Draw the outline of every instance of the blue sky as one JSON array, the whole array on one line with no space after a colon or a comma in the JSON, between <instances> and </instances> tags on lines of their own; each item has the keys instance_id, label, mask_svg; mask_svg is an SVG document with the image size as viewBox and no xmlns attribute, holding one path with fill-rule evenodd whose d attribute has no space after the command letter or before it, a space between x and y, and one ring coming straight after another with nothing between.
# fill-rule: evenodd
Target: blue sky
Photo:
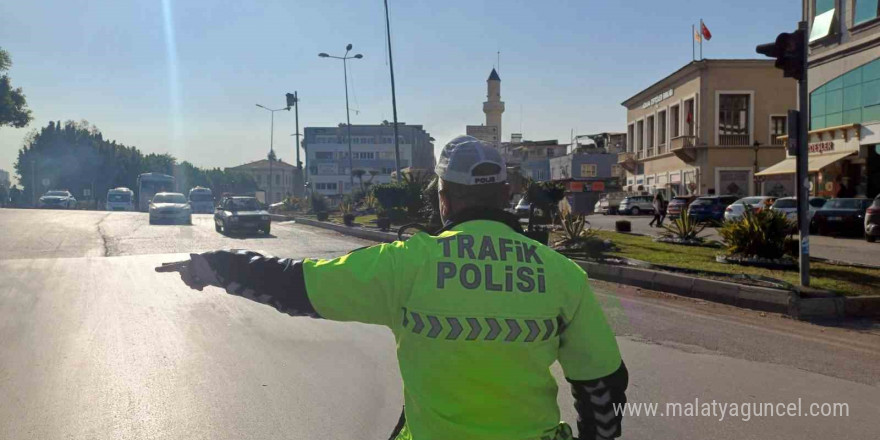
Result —
<instances>
[{"instance_id":1,"label":"blue sky","mask_svg":"<svg viewBox=\"0 0 880 440\"><path fill-rule=\"evenodd\" d=\"M0 128L0 169L10 170L26 133L53 120L89 120L108 138L139 147L143 152L167 152L201 166L231 166L266 156L269 142L269 114L253 105L284 106L284 92L298 90L301 101L300 126L334 125L346 120L341 62L316 57L319 52L341 54L348 42L365 57L350 64L352 122L366 124L392 118L381 0L263 0L256 2L236 0L61 0L0 3L0 45L11 53L14 63L10 75L15 85L23 87L36 119L25 129ZM725 1L640 1L390 0L399 120L422 125L437 139L436 148L471 124L482 124L487 77L501 51L502 98L505 102L504 139L521 130L527 139L568 139L573 128L578 134L625 130L623 100L691 60L690 26L703 18L714 36L703 48L705 58L753 58L755 44L772 41L777 33L794 29L800 14L800 1L759 0ZM293 163L294 113L276 113L275 147L280 157Z\"/></svg>"}]
</instances>

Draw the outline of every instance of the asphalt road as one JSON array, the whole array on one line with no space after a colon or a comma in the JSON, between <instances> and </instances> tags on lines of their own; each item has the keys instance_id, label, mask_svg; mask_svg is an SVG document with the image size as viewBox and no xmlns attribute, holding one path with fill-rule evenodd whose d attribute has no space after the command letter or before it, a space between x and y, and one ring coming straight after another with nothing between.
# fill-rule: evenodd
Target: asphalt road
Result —
<instances>
[{"instance_id":1,"label":"asphalt road","mask_svg":"<svg viewBox=\"0 0 880 440\"><path fill-rule=\"evenodd\" d=\"M152 271L157 264L182 258L188 252L231 247L256 249L282 256L333 256L367 244L335 233L288 223L273 224L272 238L226 238L214 232L209 216L196 216L193 226L148 226L144 214L47 211L0 210L0 439L385 439L400 412L401 386L391 333L382 327L288 317L268 307L210 289L197 293L186 288L174 277ZM630 374L629 402L660 403L662 413L667 403L710 402L801 403L805 412L811 403L847 403L849 417L724 417L626 417L624 439L700 438L735 439L876 438L880 399L880 328L872 323L852 323L850 328L822 327L775 316L594 281L594 288L616 331ZM558 368L553 368L560 382L559 400L563 419L574 422L571 400Z\"/></svg>"},{"instance_id":2,"label":"asphalt road","mask_svg":"<svg viewBox=\"0 0 880 440\"><path fill-rule=\"evenodd\" d=\"M810 252L812 256L838 261L869 265L880 266L880 243L869 243L862 238L810 235ZM658 235L661 229L648 226L653 216L649 215L632 216L591 214L587 217L593 227L605 230L614 230L616 221L623 219L631 222L633 232L650 235ZM708 239L720 240L715 228L706 228L702 234Z\"/></svg>"}]
</instances>

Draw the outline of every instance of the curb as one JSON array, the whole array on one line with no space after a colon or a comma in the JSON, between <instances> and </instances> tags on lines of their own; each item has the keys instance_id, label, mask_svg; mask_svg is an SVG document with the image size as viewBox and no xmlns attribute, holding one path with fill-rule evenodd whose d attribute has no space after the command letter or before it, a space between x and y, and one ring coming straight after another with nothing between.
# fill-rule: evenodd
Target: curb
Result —
<instances>
[{"instance_id":1,"label":"curb","mask_svg":"<svg viewBox=\"0 0 880 440\"><path fill-rule=\"evenodd\" d=\"M396 233L385 232L365 229L358 227L350 227L343 225L339 225L327 222L322 222L314 220L302 218L291 218L298 224L318 227L331 230L355 237L379 242L388 243L396 241L398 238Z\"/></svg>"},{"instance_id":2,"label":"curb","mask_svg":"<svg viewBox=\"0 0 880 440\"><path fill-rule=\"evenodd\" d=\"M800 292L757 286L752 286L634 267L608 265L580 260L573 260L587 272L590 278L638 287L750 309L784 314L800 320L814 320L852 318L880 318L880 296L844 297L828 292L818 291ZM278 217L305 225L328 229L344 234L373 241L389 243L397 240L397 233L376 231L307 219L273 215L273 221Z\"/></svg>"}]
</instances>

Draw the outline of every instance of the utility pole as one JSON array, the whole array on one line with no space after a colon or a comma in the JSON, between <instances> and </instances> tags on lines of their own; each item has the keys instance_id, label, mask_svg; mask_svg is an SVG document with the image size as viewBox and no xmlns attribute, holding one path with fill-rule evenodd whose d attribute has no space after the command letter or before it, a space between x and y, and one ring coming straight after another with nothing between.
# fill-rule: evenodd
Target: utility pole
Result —
<instances>
[{"instance_id":1,"label":"utility pole","mask_svg":"<svg viewBox=\"0 0 880 440\"><path fill-rule=\"evenodd\" d=\"M396 96L393 63L391 43L390 26L390 22L388 8L388 1L384 0L386 24L386 28L390 74L392 94L392 99L393 113L395 158L396 182L400 182L401 176L399 143L398 128L398 120L396 104Z\"/></svg>"},{"instance_id":2,"label":"utility pole","mask_svg":"<svg viewBox=\"0 0 880 440\"><path fill-rule=\"evenodd\" d=\"M304 179L302 163L300 159L300 137L298 117L298 92L295 90L293 94L289 93L286 94L288 108L290 107L294 107L295 113L295 123L296 131L293 135L296 139L295 143L296 149L296 165L300 178L305 184L305 179Z\"/></svg>"}]
</instances>

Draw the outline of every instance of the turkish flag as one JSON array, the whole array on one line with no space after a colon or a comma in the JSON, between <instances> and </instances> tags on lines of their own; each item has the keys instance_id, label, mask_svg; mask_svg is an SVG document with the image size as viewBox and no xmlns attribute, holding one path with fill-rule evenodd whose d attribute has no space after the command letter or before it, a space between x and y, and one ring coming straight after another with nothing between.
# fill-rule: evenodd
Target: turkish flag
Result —
<instances>
[{"instance_id":1,"label":"turkish flag","mask_svg":"<svg viewBox=\"0 0 880 440\"><path fill-rule=\"evenodd\" d=\"M706 41L711 40L712 36L711 32L709 30L704 23L701 22L701 32Z\"/></svg>"}]
</instances>

